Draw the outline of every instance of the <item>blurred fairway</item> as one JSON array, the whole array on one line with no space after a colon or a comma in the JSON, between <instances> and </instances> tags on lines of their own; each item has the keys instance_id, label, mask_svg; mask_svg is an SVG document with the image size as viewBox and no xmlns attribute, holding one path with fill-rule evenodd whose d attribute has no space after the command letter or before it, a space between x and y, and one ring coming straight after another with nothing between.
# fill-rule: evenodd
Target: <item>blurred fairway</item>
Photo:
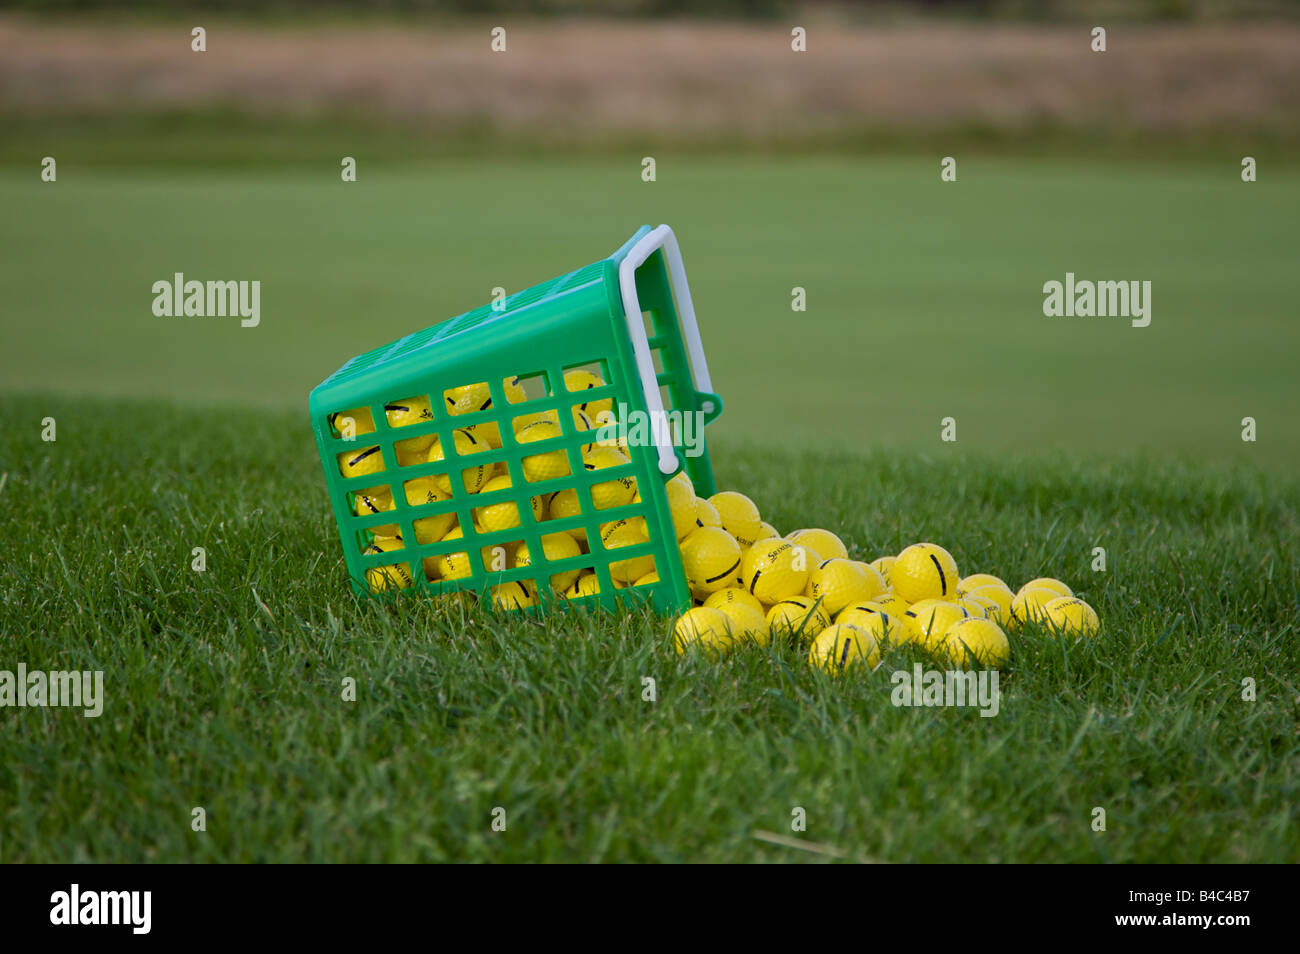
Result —
<instances>
[{"instance_id":1,"label":"blurred fairway","mask_svg":"<svg viewBox=\"0 0 1300 954\"><path fill-rule=\"evenodd\" d=\"M1299 462L1295 248L1300 220L1300 171L1262 166L1259 184L1242 184L1236 154L1216 165L959 159L958 183L940 183L937 158L701 158L658 153L658 182L640 181L640 156L390 164L365 161L365 142L345 142L339 154L359 154L359 183L343 185L336 165L278 171L88 171L72 154L60 159L58 183L41 184L36 167L0 173L0 390L78 395L162 396L214 407L235 403L304 411L308 390L354 354L487 302L495 285L514 291L606 256L642 223L669 222L680 236L716 387L727 402L717 435L811 447L942 449L940 418L956 417L960 444L995 451L1171 452L1199 462L1246 461L1291 467ZM151 314L151 284L178 271L193 279L262 280L262 325L243 330L236 319L162 319ZM1153 321L1145 330L1118 319L1044 319L1041 286L1069 271L1081 278L1152 281ZM1242 443L1240 420L1249 415L1259 421L1259 443ZM791 287L807 288L808 312L791 313Z\"/></svg>"}]
</instances>

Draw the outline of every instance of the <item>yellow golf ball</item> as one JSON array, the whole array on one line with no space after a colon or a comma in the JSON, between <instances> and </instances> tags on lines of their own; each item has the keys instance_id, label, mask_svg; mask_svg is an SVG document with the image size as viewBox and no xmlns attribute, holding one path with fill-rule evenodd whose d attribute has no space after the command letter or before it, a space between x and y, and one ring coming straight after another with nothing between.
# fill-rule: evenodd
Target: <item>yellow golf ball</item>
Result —
<instances>
[{"instance_id":1,"label":"yellow golf ball","mask_svg":"<svg viewBox=\"0 0 1300 954\"><path fill-rule=\"evenodd\" d=\"M405 589L414 585L414 580L406 563L398 562L368 569L365 574L367 582L373 592L380 592L391 589ZM387 553L404 548L399 539L377 539L362 550L363 555Z\"/></svg>"},{"instance_id":2,"label":"yellow golf ball","mask_svg":"<svg viewBox=\"0 0 1300 954\"><path fill-rule=\"evenodd\" d=\"M1043 622L1045 618L1045 607L1051 601L1062 597L1057 590L1047 587L1031 587L1021 589L1011 602L1010 609L1013 626L1018 629L1032 622Z\"/></svg>"},{"instance_id":3,"label":"yellow golf ball","mask_svg":"<svg viewBox=\"0 0 1300 954\"><path fill-rule=\"evenodd\" d=\"M816 553L824 560L838 558L847 559L848 554L845 546L838 536L828 530L817 528L796 530L788 534L786 538L796 545L804 546Z\"/></svg>"},{"instance_id":4,"label":"yellow golf ball","mask_svg":"<svg viewBox=\"0 0 1300 954\"><path fill-rule=\"evenodd\" d=\"M678 654L683 654L694 648L699 648L711 656L719 656L733 649L734 642L728 617L719 610L703 607L696 607L685 612L676 622L673 629L674 645Z\"/></svg>"},{"instance_id":5,"label":"yellow golf ball","mask_svg":"<svg viewBox=\"0 0 1300 954\"><path fill-rule=\"evenodd\" d=\"M687 583L696 599L703 599L717 590L737 585L737 575L741 559L740 546L730 534L718 527L703 527L695 530L679 543L679 549Z\"/></svg>"},{"instance_id":6,"label":"yellow golf ball","mask_svg":"<svg viewBox=\"0 0 1300 954\"><path fill-rule=\"evenodd\" d=\"M715 607L727 617L730 631L738 644L752 643L764 647L769 643L770 632L763 612L743 603L733 602Z\"/></svg>"},{"instance_id":7,"label":"yellow golf ball","mask_svg":"<svg viewBox=\"0 0 1300 954\"><path fill-rule=\"evenodd\" d=\"M547 562L555 562L580 556L581 552L576 541L567 533L560 532L541 536L541 540L544 558ZM562 592L576 581L582 572L580 567L557 572L550 577L551 588L557 592ZM520 543L515 549L511 562L514 567L532 566L532 556L526 543Z\"/></svg>"},{"instance_id":8,"label":"yellow golf ball","mask_svg":"<svg viewBox=\"0 0 1300 954\"><path fill-rule=\"evenodd\" d=\"M827 559L810 571L805 594L814 599L821 599L826 610L832 616L836 615L846 606L858 601L866 601L884 590L878 575L871 569L872 577L868 577L856 563L842 558Z\"/></svg>"},{"instance_id":9,"label":"yellow golf ball","mask_svg":"<svg viewBox=\"0 0 1300 954\"><path fill-rule=\"evenodd\" d=\"M521 464L525 479L530 482L534 482L561 478L570 475L571 471L566 452L562 447L547 452L530 455L523 458ZM532 443L560 438L563 433L558 425L549 421L538 421L522 429L517 436L517 440L522 443Z\"/></svg>"},{"instance_id":10,"label":"yellow golf ball","mask_svg":"<svg viewBox=\"0 0 1300 954\"><path fill-rule=\"evenodd\" d=\"M434 417L428 396L415 396L387 403L384 408L387 421L390 427L397 428L432 421ZM415 449L427 449L436 437L435 433L409 439L409 445Z\"/></svg>"},{"instance_id":11,"label":"yellow golf ball","mask_svg":"<svg viewBox=\"0 0 1300 954\"><path fill-rule=\"evenodd\" d=\"M697 510L696 498L688 483L681 482L675 478L664 485L676 536L679 541L700 527L696 522Z\"/></svg>"},{"instance_id":12,"label":"yellow golf ball","mask_svg":"<svg viewBox=\"0 0 1300 954\"><path fill-rule=\"evenodd\" d=\"M682 469L670 479L669 483L677 483L691 492L692 496L695 496L695 491L693 483L686 471Z\"/></svg>"},{"instance_id":13,"label":"yellow golf ball","mask_svg":"<svg viewBox=\"0 0 1300 954\"><path fill-rule=\"evenodd\" d=\"M499 610L511 610L538 605L538 598L525 581L509 581L492 587L489 592L492 606Z\"/></svg>"},{"instance_id":14,"label":"yellow golf ball","mask_svg":"<svg viewBox=\"0 0 1300 954\"><path fill-rule=\"evenodd\" d=\"M1070 587L1060 580L1053 578L1042 577L1031 580L1024 584L1020 589L1018 593L1034 588L1044 588L1052 590L1062 597L1072 597L1074 594Z\"/></svg>"},{"instance_id":15,"label":"yellow golf ball","mask_svg":"<svg viewBox=\"0 0 1300 954\"><path fill-rule=\"evenodd\" d=\"M353 512L360 516L368 516L394 510L395 506L391 491L387 486L380 486L353 494ZM397 524L385 524L368 528L374 535L384 537L396 537L400 531Z\"/></svg>"},{"instance_id":16,"label":"yellow golf ball","mask_svg":"<svg viewBox=\"0 0 1300 954\"><path fill-rule=\"evenodd\" d=\"M630 503L636 490L636 480L631 474L594 484L590 488L591 497L596 510L604 510L624 506ZM588 473L603 469L624 466L630 463L629 458L616 448L595 446L583 455L584 467Z\"/></svg>"},{"instance_id":17,"label":"yellow golf ball","mask_svg":"<svg viewBox=\"0 0 1300 954\"><path fill-rule=\"evenodd\" d=\"M957 596L964 596L976 587L996 584L1008 589L1007 584L998 577L990 574L978 573L963 578L959 581L956 591Z\"/></svg>"},{"instance_id":18,"label":"yellow golf ball","mask_svg":"<svg viewBox=\"0 0 1300 954\"><path fill-rule=\"evenodd\" d=\"M859 568L866 578L872 591L872 597L885 593L889 590L888 584L877 568L865 561L851 560L853 564Z\"/></svg>"},{"instance_id":19,"label":"yellow golf ball","mask_svg":"<svg viewBox=\"0 0 1300 954\"><path fill-rule=\"evenodd\" d=\"M561 595L566 599L573 599L596 595L601 591L597 575L592 572L583 572Z\"/></svg>"},{"instance_id":20,"label":"yellow golf ball","mask_svg":"<svg viewBox=\"0 0 1300 954\"><path fill-rule=\"evenodd\" d=\"M455 416L478 413L490 409L493 405L487 381L475 384L457 387L445 391L443 396L446 409L449 414ZM496 423L491 421L485 423L465 425L461 429L470 434L487 448L493 449L501 447L499 429Z\"/></svg>"},{"instance_id":21,"label":"yellow golf ball","mask_svg":"<svg viewBox=\"0 0 1300 954\"><path fill-rule=\"evenodd\" d=\"M757 507L752 500L743 494L733 491L721 491L707 499L717 512L721 521L722 528L732 535L743 548L752 545L761 534L762 521Z\"/></svg>"},{"instance_id":22,"label":"yellow golf ball","mask_svg":"<svg viewBox=\"0 0 1300 954\"><path fill-rule=\"evenodd\" d=\"M729 587L715 591L708 596L703 605L713 608L722 609L731 605L746 605L758 612L763 613L764 609L763 604L755 597L747 591L738 587Z\"/></svg>"},{"instance_id":23,"label":"yellow golf ball","mask_svg":"<svg viewBox=\"0 0 1300 954\"><path fill-rule=\"evenodd\" d=\"M913 630L903 617L891 614L874 602L854 603L842 610L834 619L835 624L845 623L867 630L875 635L878 643L900 646L913 640Z\"/></svg>"},{"instance_id":24,"label":"yellow golf ball","mask_svg":"<svg viewBox=\"0 0 1300 954\"><path fill-rule=\"evenodd\" d=\"M974 598L993 603L997 609L988 613L988 618L1005 628L1011 625L1011 607L1014 597L1012 593L1007 587L996 584L986 584L969 590L965 598L969 599Z\"/></svg>"},{"instance_id":25,"label":"yellow golf ball","mask_svg":"<svg viewBox=\"0 0 1300 954\"><path fill-rule=\"evenodd\" d=\"M643 526L645 522L639 518L633 518L629 520L619 520L603 525L601 529L601 545L608 551L650 542ZM655 569L653 556L647 554L610 563L609 572L615 584L629 584Z\"/></svg>"},{"instance_id":26,"label":"yellow golf ball","mask_svg":"<svg viewBox=\"0 0 1300 954\"><path fill-rule=\"evenodd\" d=\"M903 616L911 605L891 590L886 591L873 597L870 602L880 606L888 613L894 616Z\"/></svg>"},{"instance_id":27,"label":"yellow golf ball","mask_svg":"<svg viewBox=\"0 0 1300 954\"><path fill-rule=\"evenodd\" d=\"M810 665L834 674L841 674L850 669L861 667L871 670L878 664L880 659L878 642L870 632L852 624L842 623L830 626L821 631L812 642L809 654Z\"/></svg>"},{"instance_id":28,"label":"yellow golf ball","mask_svg":"<svg viewBox=\"0 0 1300 954\"><path fill-rule=\"evenodd\" d=\"M584 369L576 369L564 372L564 382L566 391L573 392L603 387L607 384L597 373ZM599 422L601 413L612 413L613 397L605 397L595 400L585 401L577 405L591 420Z\"/></svg>"},{"instance_id":29,"label":"yellow golf ball","mask_svg":"<svg viewBox=\"0 0 1300 954\"><path fill-rule=\"evenodd\" d=\"M522 521L518 506L514 500L510 499L474 508L472 515L476 526L480 533L489 533L521 526ZM512 488L512 482L509 474L502 474L491 479L481 488L480 494L488 494ZM535 496L530 499L530 507L534 520L543 520L544 510L543 501L539 496Z\"/></svg>"},{"instance_id":30,"label":"yellow golf ball","mask_svg":"<svg viewBox=\"0 0 1300 954\"><path fill-rule=\"evenodd\" d=\"M547 506L547 519L561 519L581 515L581 506L575 488L566 488L550 496ZM580 526L564 530L575 539L580 545L585 547L587 540L586 530Z\"/></svg>"},{"instance_id":31,"label":"yellow golf ball","mask_svg":"<svg viewBox=\"0 0 1300 954\"><path fill-rule=\"evenodd\" d=\"M373 474L384 470L385 466L381 449L377 446L372 446L347 451L338 455L338 462L341 475L346 478Z\"/></svg>"},{"instance_id":32,"label":"yellow golf ball","mask_svg":"<svg viewBox=\"0 0 1300 954\"><path fill-rule=\"evenodd\" d=\"M448 581L470 577L473 571L467 551L454 552L425 558L425 571L430 577ZM451 541L463 539L463 530L456 525L443 537L443 541Z\"/></svg>"},{"instance_id":33,"label":"yellow golf ball","mask_svg":"<svg viewBox=\"0 0 1300 954\"><path fill-rule=\"evenodd\" d=\"M912 603L931 598L946 599L954 595L959 578L955 561L944 548L932 543L918 543L908 547L901 552L890 571L890 581L893 589L903 598Z\"/></svg>"},{"instance_id":34,"label":"yellow golf ball","mask_svg":"<svg viewBox=\"0 0 1300 954\"><path fill-rule=\"evenodd\" d=\"M1094 609L1086 602L1075 597L1059 597L1046 603L1043 609L1046 624L1060 635L1091 637L1096 636L1100 631L1100 620Z\"/></svg>"},{"instance_id":35,"label":"yellow golf ball","mask_svg":"<svg viewBox=\"0 0 1300 954\"><path fill-rule=\"evenodd\" d=\"M450 499L450 494L444 493L439 486L435 477L428 476L409 480L404 483L404 491L409 505L418 508ZM457 522L457 518L454 512L447 512L425 517L414 520L417 541L422 545L442 539Z\"/></svg>"},{"instance_id":36,"label":"yellow golf ball","mask_svg":"<svg viewBox=\"0 0 1300 954\"><path fill-rule=\"evenodd\" d=\"M962 597L954 598L953 602L967 610L969 616L988 619L994 618L1001 612L997 602L982 595L968 595Z\"/></svg>"},{"instance_id":37,"label":"yellow golf ball","mask_svg":"<svg viewBox=\"0 0 1300 954\"><path fill-rule=\"evenodd\" d=\"M503 389L508 403L514 404L523 402L528 400L528 394L518 376L513 376L503 379Z\"/></svg>"},{"instance_id":38,"label":"yellow golf ball","mask_svg":"<svg viewBox=\"0 0 1300 954\"><path fill-rule=\"evenodd\" d=\"M810 572L815 568L811 554L803 547L779 538L759 541L744 551L739 574L741 586L766 605L772 605L785 598L802 594L806 589Z\"/></svg>"},{"instance_id":39,"label":"yellow golf ball","mask_svg":"<svg viewBox=\"0 0 1300 954\"><path fill-rule=\"evenodd\" d=\"M335 413L329 416L331 426L339 436L345 438L358 436L374 432L375 428L371 411L365 407Z\"/></svg>"},{"instance_id":40,"label":"yellow golf ball","mask_svg":"<svg viewBox=\"0 0 1300 954\"><path fill-rule=\"evenodd\" d=\"M696 504L697 512L696 519L697 529L707 527L722 528L721 516L715 508L707 499L696 497Z\"/></svg>"},{"instance_id":41,"label":"yellow golf ball","mask_svg":"<svg viewBox=\"0 0 1300 954\"><path fill-rule=\"evenodd\" d=\"M455 387L444 391L443 397L448 413L452 415L461 415L485 411L492 407L492 401L487 381L474 384Z\"/></svg>"},{"instance_id":42,"label":"yellow golf ball","mask_svg":"<svg viewBox=\"0 0 1300 954\"><path fill-rule=\"evenodd\" d=\"M454 447L452 454L448 455L440 440L434 442L429 451L428 458L429 463L446 461L449 455L455 460L491 450L485 441L464 429L456 429L452 434ZM492 479L498 466L494 463L481 463L464 468L461 472L462 485L468 494L478 493ZM452 492L451 474L444 473L433 475L440 490L449 496Z\"/></svg>"},{"instance_id":43,"label":"yellow golf ball","mask_svg":"<svg viewBox=\"0 0 1300 954\"><path fill-rule=\"evenodd\" d=\"M408 467L420 465L426 463L428 458L428 450L437 439L437 435L428 435L428 442L421 438L416 438L394 442L395 455L399 467Z\"/></svg>"},{"instance_id":44,"label":"yellow golf ball","mask_svg":"<svg viewBox=\"0 0 1300 954\"><path fill-rule=\"evenodd\" d=\"M952 663L960 668L974 668L978 667L1001 668L1009 661L1011 649L1009 640L1001 628L991 620L979 618L969 618L956 621L947 630L942 639L944 650Z\"/></svg>"},{"instance_id":45,"label":"yellow golf ball","mask_svg":"<svg viewBox=\"0 0 1300 954\"><path fill-rule=\"evenodd\" d=\"M803 643L809 641L831 624L830 617L821 605L804 596L792 596L780 600L769 608L766 618L772 636L792 636Z\"/></svg>"},{"instance_id":46,"label":"yellow golf ball","mask_svg":"<svg viewBox=\"0 0 1300 954\"><path fill-rule=\"evenodd\" d=\"M914 631L918 642L926 649L933 650L941 645L942 638L950 626L959 620L970 617L968 611L958 604L940 600L927 600L913 605L905 614L915 621Z\"/></svg>"},{"instance_id":47,"label":"yellow golf ball","mask_svg":"<svg viewBox=\"0 0 1300 954\"><path fill-rule=\"evenodd\" d=\"M880 574L887 586L892 587L891 578L891 571L894 564L896 563L897 557L892 555L885 555L871 561L869 565L875 568Z\"/></svg>"}]
</instances>

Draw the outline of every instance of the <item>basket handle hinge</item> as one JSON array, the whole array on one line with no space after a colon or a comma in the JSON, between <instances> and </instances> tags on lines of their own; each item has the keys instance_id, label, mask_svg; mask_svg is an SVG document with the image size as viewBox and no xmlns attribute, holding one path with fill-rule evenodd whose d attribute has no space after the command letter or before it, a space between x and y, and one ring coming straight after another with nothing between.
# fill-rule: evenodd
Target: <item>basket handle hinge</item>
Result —
<instances>
[{"instance_id":1,"label":"basket handle hinge","mask_svg":"<svg viewBox=\"0 0 1300 954\"><path fill-rule=\"evenodd\" d=\"M619 267L619 281L626 322L651 421L651 430L658 457L659 470L669 476L677 470L678 465L651 355L636 287L635 272L656 250L664 249L670 284L677 306L680 324L687 349L695 391L701 392L700 408L706 416L714 415L716 409L711 381L680 251L675 235L669 226L662 224L648 233L629 250Z\"/></svg>"}]
</instances>

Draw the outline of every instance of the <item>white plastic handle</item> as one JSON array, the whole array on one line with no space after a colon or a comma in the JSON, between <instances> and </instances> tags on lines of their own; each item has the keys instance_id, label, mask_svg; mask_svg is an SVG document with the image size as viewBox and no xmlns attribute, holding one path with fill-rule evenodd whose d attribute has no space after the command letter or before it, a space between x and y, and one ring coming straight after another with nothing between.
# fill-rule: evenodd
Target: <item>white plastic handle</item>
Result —
<instances>
[{"instance_id":1,"label":"white plastic handle","mask_svg":"<svg viewBox=\"0 0 1300 954\"><path fill-rule=\"evenodd\" d=\"M659 468L666 476L676 470L677 462L654 367L636 288L635 272L657 249L664 249L671 289L676 300L680 323L688 353L695 390L713 393L713 391L682 259L676 238L670 227L662 224L646 235L629 250L619 269L620 290L628 329L648 411L651 417L651 430L658 455ZM701 406L705 412L713 411L713 402L706 399Z\"/></svg>"}]
</instances>

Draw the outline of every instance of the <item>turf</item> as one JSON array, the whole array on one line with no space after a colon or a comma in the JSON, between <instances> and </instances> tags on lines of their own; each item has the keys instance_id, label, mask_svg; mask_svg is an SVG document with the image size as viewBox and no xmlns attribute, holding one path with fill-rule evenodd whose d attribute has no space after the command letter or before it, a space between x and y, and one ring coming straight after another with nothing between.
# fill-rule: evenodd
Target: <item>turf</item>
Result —
<instances>
[{"instance_id":1,"label":"turf","mask_svg":"<svg viewBox=\"0 0 1300 954\"><path fill-rule=\"evenodd\" d=\"M608 255L642 223L669 222L680 235L714 378L728 406L716 429L723 438L814 449L891 446L903 452L938 452L941 419L955 417L959 439L996 454L1032 451L1196 454L1203 462L1293 468L1300 463L1300 431L1294 425L1294 250L1300 213L1300 174L1261 150L1259 183L1241 183L1236 153L1209 162L995 159L958 152L958 182L940 183L938 156L713 157L658 151L657 182L642 182L640 151L624 156L406 162L368 158L366 143L340 134L336 153L358 156L358 182L342 184L336 160L311 166L262 157L259 169L217 169L181 162L130 169L97 169L93 144L58 150L59 180L40 183L36 162L0 173L0 300L0 388L101 396L173 397L199 404L302 408L307 391L351 356L490 301L494 286L515 291ZM1081 278L1152 281L1152 324L1134 329L1125 319L1045 319L1042 286L1069 271ZM155 318L151 286L179 271L196 280L261 280L262 324L245 330L233 319ZM1258 443L1240 440L1244 417L1258 421ZM807 289L807 312L791 312L793 287Z\"/></svg>"},{"instance_id":2,"label":"turf","mask_svg":"<svg viewBox=\"0 0 1300 954\"><path fill-rule=\"evenodd\" d=\"M0 668L103 669L108 702L98 720L68 710L0 709L0 861L823 860L830 857L892 861L1299 861L1300 736L1297 732L1297 485L1292 477L1168 457L1006 456L959 444L947 454L800 454L721 439L712 448L720 484L749 492L779 529L818 524L839 530L855 554L874 556L926 537L947 544L964 571L995 571L1014 584L1041 573L1059 574L1100 610L1105 633L1075 646L1028 635L1016 640L995 719L970 710L894 708L887 673L915 659L893 654L879 672L838 679L813 671L794 646L740 652L720 662L672 653L663 618L572 615L533 621L485 615L409 598L386 605L350 596L304 414L273 411L201 412L170 403L0 396ZM761 842L755 832L789 833L794 808L804 808L813 852ZM1094 546L1107 548L1107 572L1090 570ZM56 418L57 442L40 441L40 421ZM191 831L193 807L207 809L207 832ZM207 548L206 572L190 569L194 546ZM357 680L357 701L341 701L343 678ZM656 679L657 702L642 701L643 677ZM1107 831L1091 830L1094 807L1107 810ZM507 831L491 829L495 807L506 809ZM1244 678L1256 680L1258 699L1242 700Z\"/></svg>"}]
</instances>

